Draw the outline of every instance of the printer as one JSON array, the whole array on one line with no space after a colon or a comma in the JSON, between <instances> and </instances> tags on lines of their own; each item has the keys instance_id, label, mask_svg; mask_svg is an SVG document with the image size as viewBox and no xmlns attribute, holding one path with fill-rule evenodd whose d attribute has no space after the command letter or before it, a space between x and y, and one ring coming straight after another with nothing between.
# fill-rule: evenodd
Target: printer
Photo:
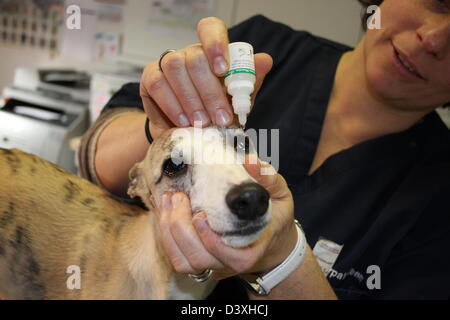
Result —
<instances>
[{"instance_id":1,"label":"printer","mask_svg":"<svg viewBox=\"0 0 450 320\"><path fill-rule=\"evenodd\" d=\"M3 102L0 106L0 147L9 149L16 148L41 157L75 174L77 173L75 153L70 147L71 138L82 136L89 127L89 115L88 108L90 95L89 90L89 75L70 70L37 70L18 68L15 73L14 84L3 91Z\"/></svg>"}]
</instances>

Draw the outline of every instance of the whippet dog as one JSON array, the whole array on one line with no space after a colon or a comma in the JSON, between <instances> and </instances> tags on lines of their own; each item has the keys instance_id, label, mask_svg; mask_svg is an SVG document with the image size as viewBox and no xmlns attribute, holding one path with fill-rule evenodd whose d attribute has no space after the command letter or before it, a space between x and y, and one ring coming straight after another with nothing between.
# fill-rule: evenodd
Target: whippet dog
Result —
<instances>
[{"instance_id":1,"label":"whippet dog","mask_svg":"<svg viewBox=\"0 0 450 320\"><path fill-rule=\"evenodd\" d=\"M207 129L181 128L168 130L155 140L143 161L135 165L130 172L130 183L128 192L131 197L139 197L149 210L119 201L104 190L36 156L17 150L0 149L0 297L12 299L202 299L211 293L216 283L213 279L199 284L186 276L175 272L162 247L157 219L153 211L160 207L160 200L164 192L184 192L189 196L194 214L201 211L206 213L209 225L218 233L226 244L236 247L246 246L256 241L270 218L271 205L269 195L247 172L240 161L228 161L243 158L235 141L226 138L231 135L242 136L244 132L237 130L226 130L212 127Z\"/></svg>"}]
</instances>

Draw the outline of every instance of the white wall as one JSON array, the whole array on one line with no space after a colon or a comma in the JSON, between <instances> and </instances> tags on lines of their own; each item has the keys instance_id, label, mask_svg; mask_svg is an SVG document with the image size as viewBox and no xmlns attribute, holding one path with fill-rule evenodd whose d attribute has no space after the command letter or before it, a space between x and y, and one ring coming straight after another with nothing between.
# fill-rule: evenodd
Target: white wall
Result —
<instances>
[{"instance_id":1,"label":"white wall","mask_svg":"<svg viewBox=\"0 0 450 320\"><path fill-rule=\"evenodd\" d=\"M194 31L191 35L183 34L182 38L179 34L156 34L150 30L149 21L149 12L152 4L147 0L134 0L129 2L129 8L125 12L124 18L125 22L124 27L124 46L123 51L124 55L123 60L140 65L144 65L149 62L156 59L167 49L180 49L190 44L199 42ZM216 0L213 15L218 17L224 21L227 25L232 25L235 3L241 1L247 0ZM261 0L261 2L268 2L272 0Z\"/></svg>"},{"instance_id":2,"label":"white wall","mask_svg":"<svg viewBox=\"0 0 450 320\"><path fill-rule=\"evenodd\" d=\"M239 0L235 9L235 22L239 22L257 13L263 14L274 20L282 22L289 25L294 29L310 31L316 35L337 41L354 47L361 35L361 24L360 19L361 5L355 0L274 0L270 1L252 0Z\"/></svg>"},{"instance_id":3,"label":"white wall","mask_svg":"<svg viewBox=\"0 0 450 320\"><path fill-rule=\"evenodd\" d=\"M354 47L362 34L360 18L361 7L357 0L230 0L217 0L214 15L222 19L230 27L256 14L262 14L272 19L289 25L295 29L308 30L314 34L340 42ZM154 34L149 30L147 18L149 7L148 0L134 0L130 9L125 13L125 31L124 48L125 60L143 65L147 62L157 58L166 48L182 48L188 44L196 42L196 37L180 39Z\"/></svg>"}]
</instances>

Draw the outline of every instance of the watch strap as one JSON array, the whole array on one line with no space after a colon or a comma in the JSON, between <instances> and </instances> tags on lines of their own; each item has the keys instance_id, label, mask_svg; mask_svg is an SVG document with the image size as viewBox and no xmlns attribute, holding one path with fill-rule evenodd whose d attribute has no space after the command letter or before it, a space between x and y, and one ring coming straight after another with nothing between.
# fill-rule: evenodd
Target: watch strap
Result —
<instances>
[{"instance_id":1,"label":"watch strap","mask_svg":"<svg viewBox=\"0 0 450 320\"><path fill-rule=\"evenodd\" d=\"M258 277L254 280L248 280L244 279L251 288L255 292L260 295L265 295L269 294L272 289L281 282L294 272L303 261L306 254L306 239L303 231L300 225L296 219L295 222L298 236L296 245L288 257L279 265L267 273Z\"/></svg>"}]
</instances>

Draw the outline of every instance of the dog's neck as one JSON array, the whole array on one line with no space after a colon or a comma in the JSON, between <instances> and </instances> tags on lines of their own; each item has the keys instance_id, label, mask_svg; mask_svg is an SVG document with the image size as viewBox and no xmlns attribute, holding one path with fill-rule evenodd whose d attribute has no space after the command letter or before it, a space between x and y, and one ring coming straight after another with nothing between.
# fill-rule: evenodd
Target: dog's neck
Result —
<instances>
[{"instance_id":1,"label":"dog's neck","mask_svg":"<svg viewBox=\"0 0 450 320\"><path fill-rule=\"evenodd\" d=\"M130 291L132 295L139 299L204 299L212 291L216 284L216 281L210 280L204 283L197 283L192 280L186 275L176 273L171 264L162 246L158 221L155 213L149 210L148 213L136 218L127 228L120 240L121 254L124 258L128 267L128 271L131 277L130 288L124 288Z\"/></svg>"},{"instance_id":2,"label":"dog's neck","mask_svg":"<svg viewBox=\"0 0 450 320\"><path fill-rule=\"evenodd\" d=\"M171 275L173 271L160 243L159 238L160 238L157 226L157 217L150 211L145 214L138 217L128 225L122 235L119 243L120 247L120 253L126 263L128 271L131 277L130 285L132 293L139 299L167 299L168 293L168 287Z\"/></svg>"}]
</instances>

